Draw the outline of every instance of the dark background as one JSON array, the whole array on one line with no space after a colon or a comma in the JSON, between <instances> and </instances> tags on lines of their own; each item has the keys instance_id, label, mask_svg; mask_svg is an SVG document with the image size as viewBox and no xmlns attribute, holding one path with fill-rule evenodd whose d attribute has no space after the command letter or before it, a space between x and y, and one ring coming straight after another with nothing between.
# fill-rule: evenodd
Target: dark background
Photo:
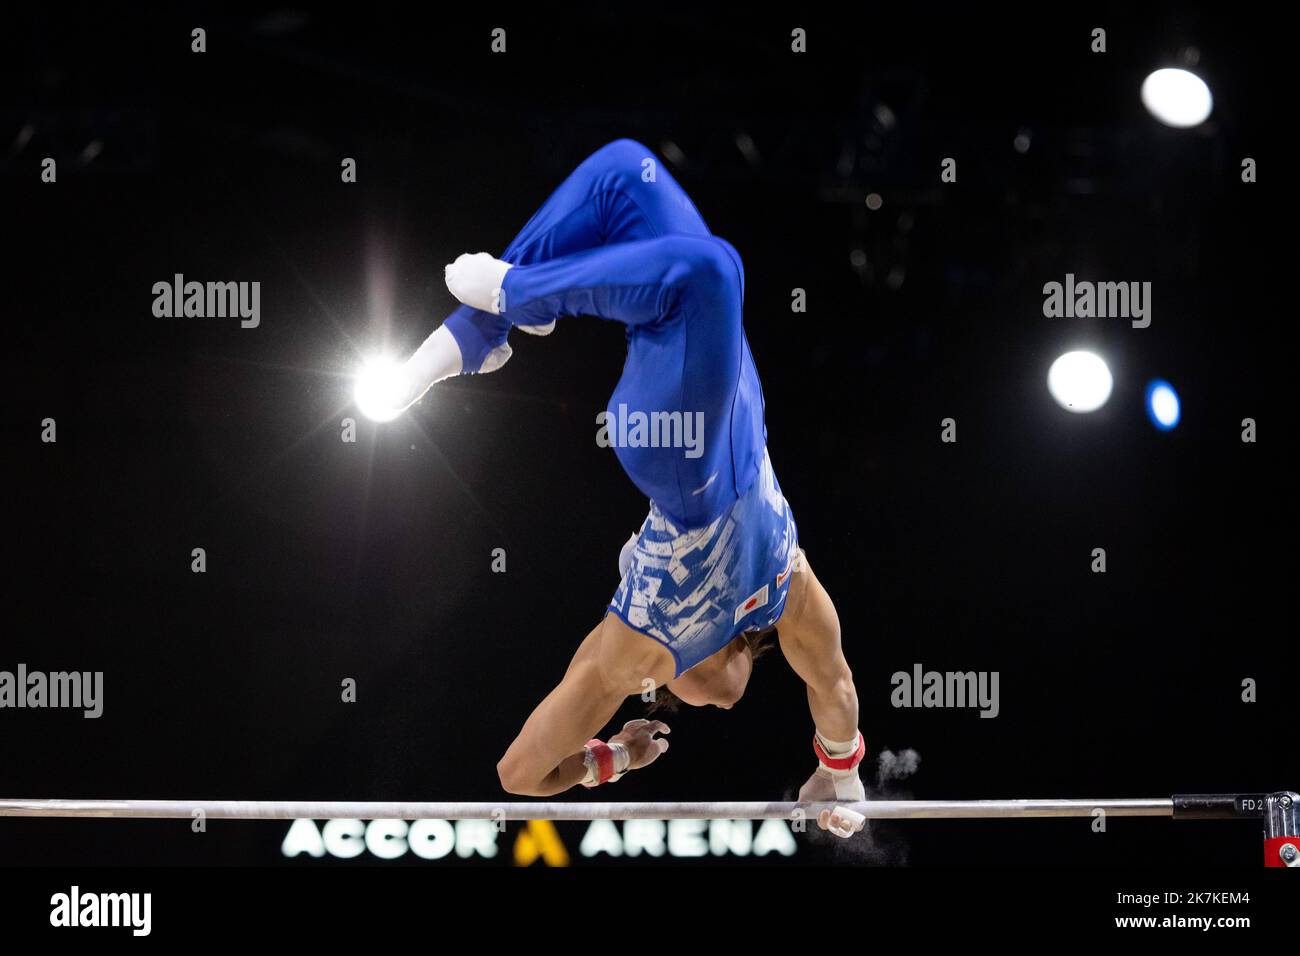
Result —
<instances>
[{"instance_id":1,"label":"dark background","mask_svg":"<svg viewBox=\"0 0 1300 956\"><path fill-rule=\"evenodd\" d=\"M371 3L335 13L210 6L160 16L61 8L4 26L8 75L0 102L0 199L5 227L5 620L0 669L104 671L105 713L0 710L0 794L39 797L499 800L494 764L614 592L618 549L647 507L593 432L621 368L622 329L593 320L567 321L547 340L513 335L514 359L497 374L442 383L409 416L340 441L353 370L374 349L410 352L452 308L441 267L462 251L499 250L572 166L607 140L629 135L654 149L747 264L747 329L765 389L771 453L811 562L837 603L870 750L915 748L922 766L894 792L928 798L1140 796L1294 788L1294 690L1292 434L1293 240L1283 137L1295 96L1269 75L1277 26L1266 18L1161 5L1062 12L770 13L634 6L620 12L422 14ZM593 797L623 800L779 799L814 770L803 688L779 656L768 658L736 709L680 712L666 758ZM1102 837L1081 821L882 824L870 861L948 864L1258 863L1253 827L1113 819ZM286 824L147 822L3 820L3 863L276 863ZM1070 272L1084 279L1153 282L1153 322L1043 318L1041 286ZM925 668L1001 672L1001 714L892 708L890 674ZM263 320L154 318L151 286L180 272L197 281L261 281ZM1191 131L1160 127L1138 101L1142 78L1193 48L1217 103L1208 123ZM1044 387L1050 361L1076 346L1100 350L1117 377L1110 404L1087 417L1062 412ZM1142 389L1157 374L1179 387L1184 423L1165 435L1145 419ZM795 861L856 859L804 844ZM43 156L59 160L57 185L38 181ZM207 28L208 53L189 53L191 27ZM1260 183L1240 182L1242 157L1259 160ZM1108 29L1108 53L1088 52L1092 27ZM792 27L808 29L809 53L789 52ZM1091 548L1107 548L1109 573L1090 573ZM488 52L493 26L507 28L508 53ZM341 158L358 160L359 183L340 183ZM958 159L958 183L940 183L940 160ZM958 444L939 442L942 418L957 419ZM58 444L39 442L44 417L57 419ZM208 573L190 573L193 547L207 549ZM1240 442L1246 416L1259 421L1259 443ZM793 288L807 289L808 313L790 313ZM358 703L339 702L344 678L358 681ZM1241 702L1243 679L1258 680L1259 703ZM508 573L490 573L495 547L507 550Z\"/></svg>"}]
</instances>

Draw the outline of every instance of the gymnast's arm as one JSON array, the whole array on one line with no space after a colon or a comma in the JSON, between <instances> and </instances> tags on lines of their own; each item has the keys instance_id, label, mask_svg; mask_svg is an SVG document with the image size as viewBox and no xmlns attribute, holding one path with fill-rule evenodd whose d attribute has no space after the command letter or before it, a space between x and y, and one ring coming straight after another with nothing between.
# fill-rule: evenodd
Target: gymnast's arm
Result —
<instances>
[{"instance_id":1,"label":"gymnast's arm","mask_svg":"<svg viewBox=\"0 0 1300 956\"><path fill-rule=\"evenodd\" d=\"M778 624L778 635L784 656L806 685L809 708L817 730L824 737L839 741L855 740L858 730L858 701L852 673L843 653L840 623L832 601L804 558L803 567L795 572L786 610Z\"/></svg>"},{"instance_id":2,"label":"gymnast's arm","mask_svg":"<svg viewBox=\"0 0 1300 956\"><path fill-rule=\"evenodd\" d=\"M842 649L840 625L832 602L807 562L795 575L790 602L777 627L783 654L807 686L807 697L820 745L832 762L829 766L819 755L819 766L798 793L799 801L864 800L865 792L856 767L864 752L858 729L858 701L853 678ZM864 822L837 807L834 811L820 811L818 825L846 838L861 828Z\"/></svg>"},{"instance_id":3,"label":"gymnast's arm","mask_svg":"<svg viewBox=\"0 0 1300 956\"><path fill-rule=\"evenodd\" d=\"M582 642L559 685L535 708L497 766L502 787L510 793L539 797L557 794L582 782L588 773L583 759L587 742L607 724L627 697L641 690L641 675L654 674L657 662L647 652L656 648L643 640L633 643L601 623ZM624 744L632 760L628 769L639 769L656 759L668 746L667 741L653 737L655 733L668 733L668 727L660 721L633 720L609 741Z\"/></svg>"}]
</instances>

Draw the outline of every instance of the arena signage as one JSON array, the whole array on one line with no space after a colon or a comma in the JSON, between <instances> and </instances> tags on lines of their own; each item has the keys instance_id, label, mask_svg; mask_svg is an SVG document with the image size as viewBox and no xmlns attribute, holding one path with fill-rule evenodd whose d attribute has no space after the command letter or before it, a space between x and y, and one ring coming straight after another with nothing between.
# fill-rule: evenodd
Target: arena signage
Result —
<instances>
[{"instance_id":1,"label":"arena signage","mask_svg":"<svg viewBox=\"0 0 1300 956\"><path fill-rule=\"evenodd\" d=\"M634 820L620 823L602 819L586 825L580 838L568 845L551 821L533 821L509 826L489 820L383 820L335 819L320 823L306 818L293 821L280 847L284 858L300 857L350 859L365 856L389 861L411 855L428 861L506 858L520 866L540 861L549 865L568 865L573 854L582 860L609 857L690 859L695 858L793 856L798 847L789 825L785 820Z\"/></svg>"}]
</instances>

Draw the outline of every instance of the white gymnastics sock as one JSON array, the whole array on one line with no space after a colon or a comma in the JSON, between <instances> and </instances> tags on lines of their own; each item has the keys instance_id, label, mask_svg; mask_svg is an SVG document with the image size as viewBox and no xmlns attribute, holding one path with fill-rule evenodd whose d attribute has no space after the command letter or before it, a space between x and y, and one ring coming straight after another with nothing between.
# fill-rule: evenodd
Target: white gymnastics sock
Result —
<instances>
[{"instance_id":1,"label":"white gymnastics sock","mask_svg":"<svg viewBox=\"0 0 1300 956\"><path fill-rule=\"evenodd\" d=\"M363 414L381 423L395 419L423 396L433 384L461 373L463 369L463 358L458 344L450 329L444 324L434 331L405 362L377 361L362 369L354 384L354 398ZM492 372L504 365L513 354L510 345L504 342L489 353L481 362L480 373Z\"/></svg>"},{"instance_id":2,"label":"white gymnastics sock","mask_svg":"<svg viewBox=\"0 0 1300 956\"><path fill-rule=\"evenodd\" d=\"M513 266L486 253L462 254L452 263L445 267L445 279L448 290L460 301L473 308L496 315L503 313L502 292L501 288L506 272Z\"/></svg>"},{"instance_id":3,"label":"white gymnastics sock","mask_svg":"<svg viewBox=\"0 0 1300 956\"><path fill-rule=\"evenodd\" d=\"M416 400L432 384L460 373L462 369L462 355L454 337L446 325L442 325L431 334L403 365L402 374L409 391L413 391L408 403Z\"/></svg>"},{"instance_id":4,"label":"white gymnastics sock","mask_svg":"<svg viewBox=\"0 0 1300 956\"><path fill-rule=\"evenodd\" d=\"M445 267L445 277L448 288L463 303L493 314L502 314L509 305L501 300L501 288L505 274L514 265L494 258L485 253L463 254L453 263ZM520 330L532 335L543 336L551 334L556 326L556 320L540 325L517 325ZM491 371L505 363L503 358L491 368L483 367L481 371ZM493 361L493 355L489 355L487 362Z\"/></svg>"}]
</instances>

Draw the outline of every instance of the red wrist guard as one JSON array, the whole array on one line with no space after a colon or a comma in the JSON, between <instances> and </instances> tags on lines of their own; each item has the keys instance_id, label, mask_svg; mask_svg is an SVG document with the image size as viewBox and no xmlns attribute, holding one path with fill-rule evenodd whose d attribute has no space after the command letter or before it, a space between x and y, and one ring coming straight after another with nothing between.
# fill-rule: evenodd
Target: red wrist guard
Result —
<instances>
[{"instance_id":1,"label":"red wrist guard","mask_svg":"<svg viewBox=\"0 0 1300 956\"><path fill-rule=\"evenodd\" d=\"M862 760L866 753L864 738L859 730L857 735L855 751L847 757L832 757L826 753L816 735L814 735L814 749L820 763L828 769L839 771L853 770Z\"/></svg>"},{"instance_id":2,"label":"red wrist guard","mask_svg":"<svg viewBox=\"0 0 1300 956\"><path fill-rule=\"evenodd\" d=\"M615 763L613 749L603 741L594 738L588 741L586 748L594 763L593 771L595 779L593 783L584 783L584 786L593 787L607 782L613 778L615 773Z\"/></svg>"}]
</instances>

